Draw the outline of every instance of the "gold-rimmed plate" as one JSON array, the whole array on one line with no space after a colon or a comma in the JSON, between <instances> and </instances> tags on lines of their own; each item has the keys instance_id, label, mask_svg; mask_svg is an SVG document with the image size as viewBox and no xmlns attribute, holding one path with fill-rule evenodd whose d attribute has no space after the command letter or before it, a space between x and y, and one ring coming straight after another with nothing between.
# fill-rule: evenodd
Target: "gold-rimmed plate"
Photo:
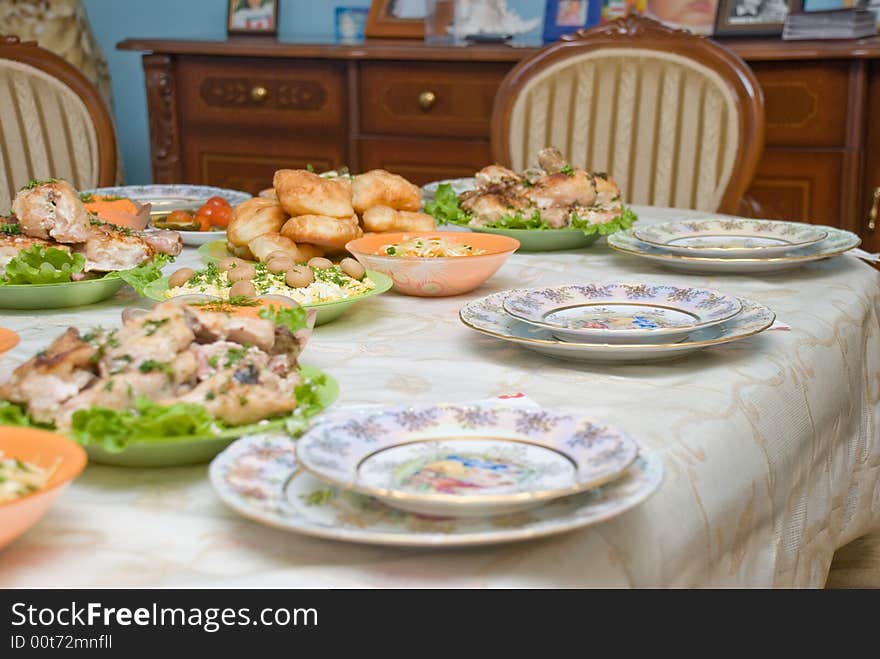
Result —
<instances>
[{"instance_id":1,"label":"gold-rimmed plate","mask_svg":"<svg viewBox=\"0 0 880 659\"><path fill-rule=\"evenodd\" d=\"M459 316L463 324L478 332L565 361L616 363L644 363L674 359L705 348L732 342L754 336L768 329L775 320L775 313L757 301L741 298L742 311L730 320L718 325L700 329L688 335L685 339L675 343L633 344L578 343L559 340L548 330L530 325L514 318L504 311L503 302L508 293L504 291L469 302L460 311Z\"/></svg>"},{"instance_id":2,"label":"gold-rimmed plate","mask_svg":"<svg viewBox=\"0 0 880 659\"><path fill-rule=\"evenodd\" d=\"M688 256L670 253L641 241L636 237L631 229L612 234L607 239L608 245L617 251L651 261L678 271L714 274L753 274L779 271L796 268L811 262L838 256L860 245L861 240L855 233L825 226L821 228L829 233L827 238L821 242L814 245L793 250L783 255L764 258L731 258Z\"/></svg>"},{"instance_id":3,"label":"gold-rimmed plate","mask_svg":"<svg viewBox=\"0 0 880 659\"><path fill-rule=\"evenodd\" d=\"M450 547L488 545L527 540L560 534L607 521L641 504L660 487L663 477L663 461L656 452L643 450L635 461L619 478L601 487L550 502L530 511L486 518L435 518L400 511L368 496L330 485L298 467L295 450L295 440L276 433L242 438L212 461L209 474L213 488L224 503L243 516L271 527L319 538L373 545L418 547Z\"/></svg>"},{"instance_id":4,"label":"gold-rimmed plate","mask_svg":"<svg viewBox=\"0 0 880 659\"><path fill-rule=\"evenodd\" d=\"M543 410L447 404L412 407L393 407L340 413L310 429L297 443L297 455L302 468L324 481L352 491L372 496L391 506L419 514L458 517L479 517L512 513L532 508L551 500L592 489L618 478L638 456L639 445L622 430L590 419Z\"/></svg>"}]
</instances>

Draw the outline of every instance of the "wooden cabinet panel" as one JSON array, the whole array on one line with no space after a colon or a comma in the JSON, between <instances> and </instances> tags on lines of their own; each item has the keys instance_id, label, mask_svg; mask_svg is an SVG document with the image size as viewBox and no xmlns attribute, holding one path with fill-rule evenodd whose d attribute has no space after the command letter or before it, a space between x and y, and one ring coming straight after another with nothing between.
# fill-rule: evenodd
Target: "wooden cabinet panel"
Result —
<instances>
[{"instance_id":1,"label":"wooden cabinet panel","mask_svg":"<svg viewBox=\"0 0 880 659\"><path fill-rule=\"evenodd\" d=\"M478 137L486 137L489 133L489 123L496 91L509 68L510 64L458 63L410 63L405 66L395 63L363 63L360 75L360 97L361 133L368 133Z\"/></svg>"},{"instance_id":2,"label":"wooden cabinet panel","mask_svg":"<svg viewBox=\"0 0 880 659\"><path fill-rule=\"evenodd\" d=\"M239 126L246 130L262 127L306 126L313 130L336 131L345 127L345 70L342 64L302 61L293 63L268 59L240 59L191 57L181 59L178 65L177 82L181 115L193 124L220 124L230 129Z\"/></svg>"},{"instance_id":3,"label":"wooden cabinet panel","mask_svg":"<svg viewBox=\"0 0 880 659\"><path fill-rule=\"evenodd\" d=\"M341 144L319 139L289 139L260 142L257 149L251 139L239 137L190 137L186 142L184 150L184 181L242 190L255 194L271 185L274 171L284 168L305 168L310 164L318 171L331 169L345 163L344 152Z\"/></svg>"},{"instance_id":4,"label":"wooden cabinet panel","mask_svg":"<svg viewBox=\"0 0 880 659\"><path fill-rule=\"evenodd\" d=\"M849 223L841 217L841 169L845 156L844 151L808 151L770 148L766 150L759 165L753 182L747 193L752 202L751 215L758 217L783 219L830 225L850 229Z\"/></svg>"},{"instance_id":5,"label":"wooden cabinet panel","mask_svg":"<svg viewBox=\"0 0 880 659\"><path fill-rule=\"evenodd\" d=\"M880 252L880 62L874 62L871 66L868 93L867 129L865 174L863 184L863 201L858 218L864 243L863 247L872 252ZM868 225L872 208L876 209L875 229L870 229Z\"/></svg>"},{"instance_id":6,"label":"wooden cabinet panel","mask_svg":"<svg viewBox=\"0 0 880 659\"><path fill-rule=\"evenodd\" d=\"M478 141L426 140L406 139L361 139L359 143L361 169L365 171L376 168L384 168L399 174L420 185L442 179L473 176L474 172L492 160L488 142ZM430 160L425 157L426 152L431 154Z\"/></svg>"},{"instance_id":7,"label":"wooden cabinet panel","mask_svg":"<svg viewBox=\"0 0 880 659\"><path fill-rule=\"evenodd\" d=\"M756 62L752 66L761 84L765 97L766 141L767 146L844 146L846 142L846 118L849 111L850 62L845 61L820 61L816 62Z\"/></svg>"}]
</instances>

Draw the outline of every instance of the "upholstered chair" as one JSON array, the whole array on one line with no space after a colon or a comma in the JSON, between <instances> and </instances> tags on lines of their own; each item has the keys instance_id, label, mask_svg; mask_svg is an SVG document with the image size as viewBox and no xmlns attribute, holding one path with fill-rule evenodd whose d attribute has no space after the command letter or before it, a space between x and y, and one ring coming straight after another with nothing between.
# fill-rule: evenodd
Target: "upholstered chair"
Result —
<instances>
[{"instance_id":1,"label":"upholstered chair","mask_svg":"<svg viewBox=\"0 0 880 659\"><path fill-rule=\"evenodd\" d=\"M6 214L16 191L31 179L64 178L80 189L114 184L117 161L115 136L111 116L100 93L79 71L56 55L39 47L33 42L23 42L13 36L0 36L0 213Z\"/></svg>"},{"instance_id":2,"label":"upholstered chair","mask_svg":"<svg viewBox=\"0 0 880 659\"><path fill-rule=\"evenodd\" d=\"M607 172L617 181L628 203L678 207L734 213L752 178L763 146L764 122L762 93L755 75L736 54L714 42L639 16L630 16L599 27L578 32L522 61L507 75L497 94L492 121L492 148L495 161L520 169L536 163L537 153L546 146L557 146L576 166Z\"/></svg>"}]
</instances>

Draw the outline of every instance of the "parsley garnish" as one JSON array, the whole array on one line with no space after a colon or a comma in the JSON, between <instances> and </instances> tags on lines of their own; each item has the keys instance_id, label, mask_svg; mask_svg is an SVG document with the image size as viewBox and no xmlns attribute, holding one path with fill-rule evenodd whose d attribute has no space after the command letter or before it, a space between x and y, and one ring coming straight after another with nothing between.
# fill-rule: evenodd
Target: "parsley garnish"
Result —
<instances>
[{"instance_id":1,"label":"parsley garnish","mask_svg":"<svg viewBox=\"0 0 880 659\"><path fill-rule=\"evenodd\" d=\"M147 320L144 324L145 328L145 335L149 337L154 335L158 330L162 326L169 322L169 318L164 318L157 320Z\"/></svg>"},{"instance_id":2,"label":"parsley garnish","mask_svg":"<svg viewBox=\"0 0 880 659\"><path fill-rule=\"evenodd\" d=\"M162 362L154 360L146 360L138 366L140 372L147 373L157 371L165 373L169 380L173 380L174 375L174 371L171 365L167 362Z\"/></svg>"},{"instance_id":3,"label":"parsley garnish","mask_svg":"<svg viewBox=\"0 0 880 659\"><path fill-rule=\"evenodd\" d=\"M42 185L56 183L60 180L56 178L49 178L51 179L43 180L32 179L20 190L30 190Z\"/></svg>"},{"instance_id":4,"label":"parsley garnish","mask_svg":"<svg viewBox=\"0 0 880 659\"><path fill-rule=\"evenodd\" d=\"M571 165L567 164L561 168L559 171L567 176L571 177L574 175L574 171Z\"/></svg>"},{"instance_id":5,"label":"parsley garnish","mask_svg":"<svg viewBox=\"0 0 880 659\"><path fill-rule=\"evenodd\" d=\"M0 222L0 233L8 235L16 235L21 234L21 229L19 223L14 223Z\"/></svg>"}]
</instances>

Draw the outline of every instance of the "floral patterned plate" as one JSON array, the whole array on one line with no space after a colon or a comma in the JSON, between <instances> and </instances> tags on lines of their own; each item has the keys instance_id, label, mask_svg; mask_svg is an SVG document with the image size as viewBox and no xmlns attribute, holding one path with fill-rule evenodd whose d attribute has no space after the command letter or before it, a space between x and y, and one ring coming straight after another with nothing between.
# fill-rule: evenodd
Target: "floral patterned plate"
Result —
<instances>
[{"instance_id":1,"label":"floral patterned plate","mask_svg":"<svg viewBox=\"0 0 880 659\"><path fill-rule=\"evenodd\" d=\"M732 318L741 311L742 305L738 298L706 289L641 283L591 283L545 288L520 289L509 291L503 302L503 308L510 315L531 325L548 329L559 339L584 343L667 343L683 339L696 329L716 325Z\"/></svg>"},{"instance_id":2,"label":"floral patterned plate","mask_svg":"<svg viewBox=\"0 0 880 659\"><path fill-rule=\"evenodd\" d=\"M855 233L823 225L822 229L828 231L828 238L811 246L794 249L782 255L759 258L686 256L669 252L641 241L635 237L632 229L621 231L608 236L607 241L609 246L620 252L645 259L678 271L717 274L739 274L743 275L773 272L800 267L810 262L837 256L859 246L861 240Z\"/></svg>"},{"instance_id":3,"label":"floral patterned plate","mask_svg":"<svg viewBox=\"0 0 880 659\"><path fill-rule=\"evenodd\" d=\"M796 249L814 245L826 239L829 233L824 227L803 223L770 220L735 218L714 219L665 222L634 228L633 235L640 241L674 254L728 258L733 257L761 257L784 254Z\"/></svg>"},{"instance_id":4,"label":"floral patterned plate","mask_svg":"<svg viewBox=\"0 0 880 659\"><path fill-rule=\"evenodd\" d=\"M710 346L723 344L753 336L769 328L775 320L775 315L769 308L755 301L740 299L743 309L736 317L719 325L699 329L688 335L686 339L677 343L645 344L599 344L567 342L556 339L549 330L533 326L513 318L504 309L502 304L508 292L500 292L473 301L465 305L460 312L460 320L467 326L481 333L509 342L516 343L524 347L549 356L568 361L619 363L643 363L674 359Z\"/></svg>"},{"instance_id":5,"label":"floral patterned plate","mask_svg":"<svg viewBox=\"0 0 880 659\"><path fill-rule=\"evenodd\" d=\"M314 426L297 442L297 455L302 468L330 484L372 496L393 507L425 515L476 517L512 513L537 506L544 502L590 489L619 477L638 455L639 445L620 430L582 418L545 411L503 407L489 409L466 405L436 405L351 411Z\"/></svg>"},{"instance_id":6,"label":"floral patterned plate","mask_svg":"<svg viewBox=\"0 0 880 659\"><path fill-rule=\"evenodd\" d=\"M370 497L331 486L298 468L294 440L280 435L264 434L247 437L237 441L213 460L209 472L212 485L221 499L239 514L269 526L315 537L367 544L426 547L446 547L484 545L526 540L563 533L609 520L644 502L662 484L663 462L656 453L644 450L620 478L601 487L554 501L529 511L484 518L441 518L421 516L389 507Z\"/></svg>"}]
</instances>

